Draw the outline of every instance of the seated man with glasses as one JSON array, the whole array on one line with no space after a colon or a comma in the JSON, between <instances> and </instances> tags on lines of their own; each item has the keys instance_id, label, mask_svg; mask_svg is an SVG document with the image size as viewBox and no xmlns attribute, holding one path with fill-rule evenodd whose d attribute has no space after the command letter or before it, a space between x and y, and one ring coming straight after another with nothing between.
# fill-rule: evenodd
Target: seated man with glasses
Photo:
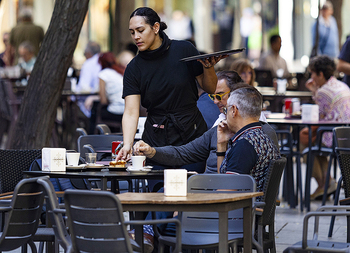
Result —
<instances>
[{"instance_id":1,"label":"seated man with glasses","mask_svg":"<svg viewBox=\"0 0 350 253\"><path fill-rule=\"evenodd\" d=\"M218 81L215 94L209 94L209 97L214 98L214 102L219 108L221 113L214 127L207 131L201 136L187 144L180 146L169 146L152 148L147 144L142 141L137 142L134 147L134 152L139 152L151 159L159 163L166 165L170 165L180 167L185 164L189 164L202 161L206 161L206 168L205 173L217 173L217 157L216 153L217 139L217 126L219 122L226 118L223 113L223 109L226 106L230 91L234 90L241 87L249 87L249 85L243 83L239 75L234 71L222 71L217 73ZM278 142L276 134L269 124L265 122L261 122L263 131L271 138L277 146ZM139 150L140 146L143 149Z\"/></svg>"},{"instance_id":2,"label":"seated man with glasses","mask_svg":"<svg viewBox=\"0 0 350 253\"><path fill-rule=\"evenodd\" d=\"M237 89L230 93L226 106L223 111L227 119L220 122L217 128L217 165L218 173L239 174L251 174L256 181L258 191L263 191L264 182L271 161L276 160L280 158L279 150L267 134L262 131L262 124L258 121L261 113L262 95L252 86Z\"/></svg>"}]
</instances>

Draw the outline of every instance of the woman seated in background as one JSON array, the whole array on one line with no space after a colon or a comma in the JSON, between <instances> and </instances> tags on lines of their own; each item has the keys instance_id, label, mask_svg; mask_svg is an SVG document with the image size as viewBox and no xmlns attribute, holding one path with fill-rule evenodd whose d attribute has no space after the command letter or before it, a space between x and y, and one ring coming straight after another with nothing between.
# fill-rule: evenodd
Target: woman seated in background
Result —
<instances>
[{"instance_id":1,"label":"woman seated in background","mask_svg":"<svg viewBox=\"0 0 350 253\"><path fill-rule=\"evenodd\" d=\"M98 75L99 79L99 94L101 107L100 114L102 120L113 120L117 122L121 122L124 111L125 106L124 99L122 99L123 83L123 76L125 68L117 63L114 54L111 52L101 53L99 57L99 62L102 68Z\"/></svg>"},{"instance_id":2,"label":"woman seated in background","mask_svg":"<svg viewBox=\"0 0 350 253\"><path fill-rule=\"evenodd\" d=\"M254 86L255 78L255 72L251 64L248 59L242 58L236 60L231 64L230 69L235 71L240 75L244 82L252 86Z\"/></svg>"},{"instance_id":3,"label":"woman seated in background","mask_svg":"<svg viewBox=\"0 0 350 253\"><path fill-rule=\"evenodd\" d=\"M311 59L308 68L311 73L311 77L305 84L308 89L312 92L314 101L319 107L319 119L327 121L350 122L350 90L347 84L337 80L334 75L336 68L334 61L327 56L321 55ZM311 200L318 199L322 199L327 173L328 162L326 157L320 156L316 156L313 165L312 176L316 179L318 186L316 190L310 197ZM309 138L308 140L309 131L307 127L301 130L300 135L301 150L308 146ZM328 147L332 147L332 133L330 132L323 135L322 144ZM330 179L329 189L328 187L327 195L331 194L336 190L337 185L334 179ZM316 140L317 126L312 126L312 140Z\"/></svg>"}]
</instances>

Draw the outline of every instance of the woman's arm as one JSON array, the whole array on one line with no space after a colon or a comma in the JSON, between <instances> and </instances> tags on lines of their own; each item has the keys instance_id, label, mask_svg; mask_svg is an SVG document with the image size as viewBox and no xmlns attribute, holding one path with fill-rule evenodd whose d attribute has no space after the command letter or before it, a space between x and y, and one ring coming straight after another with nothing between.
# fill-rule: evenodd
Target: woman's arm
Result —
<instances>
[{"instance_id":1,"label":"woman's arm","mask_svg":"<svg viewBox=\"0 0 350 253\"><path fill-rule=\"evenodd\" d=\"M106 95L105 83L100 77L99 82L99 90L100 102L103 106L104 105L108 104L108 99Z\"/></svg>"},{"instance_id":2,"label":"woman's arm","mask_svg":"<svg viewBox=\"0 0 350 253\"><path fill-rule=\"evenodd\" d=\"M338 61L337 70L344 73L344 74L349 75L350 75L350 63L345 61L341 59L337 59L340 61Z\"/></svg>"},{"instance_id":3,"label":"woman's arm","mask_svg":"<svg viewBox=\"0 0 350 253\"><path fill-rule=\"evenodd\" d=\"M211 59L200 60L202 59L198 60L203 66L203 74L196 76L196 78L199 84L202 88L203 90L210 94L215 93L217 82L217 77L214 69L214 65L222 59L223 59L229 56L226 55L226 56L212 57L209 58Z\"/></svg>"},{"instance_id":4,"label":"woman's arm","mask_svg":"<svg viewBox=\"0 0 350 253\"><path fill-rule=\"evenodd\" d=\"M130 95L125 97L125 108L122 121L123 137L123 141L124 145L123 147L118 154L116 160L123 159L123 160L127 160L131 154L135 135L137 130L139 116L140 104L141 96L139 95Z\"/></svg>"}]
</instances>

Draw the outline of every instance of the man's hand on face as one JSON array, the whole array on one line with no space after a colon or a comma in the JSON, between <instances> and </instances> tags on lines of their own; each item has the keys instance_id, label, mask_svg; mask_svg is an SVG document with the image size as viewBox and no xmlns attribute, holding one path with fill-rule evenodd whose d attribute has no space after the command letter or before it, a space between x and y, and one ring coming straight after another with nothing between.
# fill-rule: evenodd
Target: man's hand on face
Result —
<instances>
[{"instance_id":1,"label":"man's hand on face","mask_svg":"<svg viewBox=\"0 0 350 253\"><path fill-rule=\"evenodd\" d=\"M217 144L220 145L227 145L228 141L234 136L234 134L228 127L227 122L228 121L224 120L220 122L217 129Z\"/></svg>"}]
</instances>

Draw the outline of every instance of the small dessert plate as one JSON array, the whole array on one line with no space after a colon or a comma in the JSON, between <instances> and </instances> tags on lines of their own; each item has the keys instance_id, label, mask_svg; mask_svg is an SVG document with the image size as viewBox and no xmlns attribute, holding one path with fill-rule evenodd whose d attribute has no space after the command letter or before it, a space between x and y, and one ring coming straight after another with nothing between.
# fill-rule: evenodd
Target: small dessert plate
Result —
<instances>
[{"instance_id":1,"label":"small dessert plate","mask_svg":"<svg viewBox=\"0 0 350 253\"><path fill-rule=\"evenodd\" d=\"M103 164L88 164L87 163L86 168L100 168L106 166Z\"/></svg>"},{"instance_id":2,"label":"small dessert plate","mask_svg":"<svg viewBox=\"0 0 350 253\"><path fill-rule=\"evenodd\" d=\"M131 174L139 175L143 175L147 174L152 170L153 166L147 166L140 168L134 168L131 166L126 169L126 171L127 171Z\"/></svg>"},{"instance_id":3,"label":"small dessert plate","mask_svg":"<svg viewBox=\"0 0 350 253\"><path fill-rule=\"evenodd\" d=\"M84 169L86 166L86 164L81 164L76 166L72 165L66 165L66 169Z\"/></svg>"}]
</instances>

